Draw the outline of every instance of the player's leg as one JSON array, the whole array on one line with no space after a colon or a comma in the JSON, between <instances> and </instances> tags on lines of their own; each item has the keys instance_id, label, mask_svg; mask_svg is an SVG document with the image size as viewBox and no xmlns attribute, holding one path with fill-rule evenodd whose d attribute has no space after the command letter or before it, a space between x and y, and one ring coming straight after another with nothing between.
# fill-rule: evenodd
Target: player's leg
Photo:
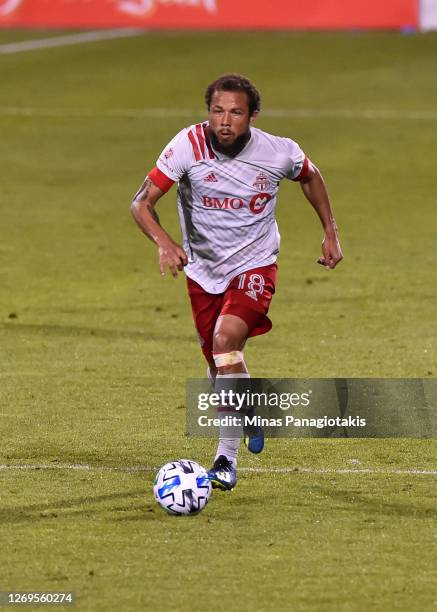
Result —
<instances>
[{"instance_id":1,"label":"player's leg","mask_svg":"<svg viewBox=\"0 0 437 612\"><path fill-rule=\"evenodd\" d=\"M242 379L249 378L242 351L246 342L249 331L247 323L238 316L230 314L218 316L213 336L213 352L216 371L215 389L217 393L227 392L235 387ZM229 426L225 425L220 427L219 442L213 466L209 472L213 487L229 490L235 486L236 480L237 455L243 429L243 425L241 421L242 414L228 406L222 406L219 410L219 415L222 420L233 417L240 419L241 424Z\"/></svg>"},{"instance_id":2,"label":"player's leg","mask_svg":"<svg viewBox=\"0 0 437 612\"><path fill-rule=\"evenodd\" d=\"M266 333L271 329L271 323L267 316L272 297L275 291L277 265L272 265L253 269L238 275L230 284L225 294L223 306L214 331L213 352L219 375L224 377L249 378L249 374L243 356L243 348L248 337ZM261 453L264 447L264 433L261 427L253 425L243 427L243 437L246 447L253 453ZM227 445L229 459L236 466L236 460L239 444L239 440L219 442L218 457ZM248 406L245 413L250 416L254 416L254 407ZM223 360L227 360L226 366ZM232 446L235 447L232 453Z\"/></svg>"}]
</instances>

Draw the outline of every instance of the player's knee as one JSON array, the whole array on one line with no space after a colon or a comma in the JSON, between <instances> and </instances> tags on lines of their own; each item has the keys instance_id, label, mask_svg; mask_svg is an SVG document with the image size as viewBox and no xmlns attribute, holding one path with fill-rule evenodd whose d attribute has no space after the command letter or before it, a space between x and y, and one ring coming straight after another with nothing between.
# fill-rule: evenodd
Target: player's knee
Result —
<instances>
[{"instance_id":1,"label":"player's knee","mask_svg":"<svg viewBox=\"0 0 437 612\"><path fill-rule=\"evenodd\" d=\"M224 330L222 331L215 331L213 338L213 353L223 353L231 351L238 351L241 347L241 343L238 338L234 337L236 336Z\"/></svg>"}]
</instances>

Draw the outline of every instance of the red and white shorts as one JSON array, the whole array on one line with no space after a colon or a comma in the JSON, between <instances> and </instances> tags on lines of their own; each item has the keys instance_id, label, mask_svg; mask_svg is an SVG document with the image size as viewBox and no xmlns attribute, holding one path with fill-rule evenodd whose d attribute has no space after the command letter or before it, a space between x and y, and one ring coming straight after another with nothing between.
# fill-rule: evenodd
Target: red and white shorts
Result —
<instances>
[{"instance_id":1,"label":"red and white shorts","mask_svg":"<svg viewBox=\"0 0 437 612\"><path fill-rule=\"evenodd\" d=\"M272 328L272 324L267 315L272 297L275 291L277 268L276 263L271 265L251 269L240 274L233 279L224 293L212 294L205 291L198 283L187 277L187 285L192 307L193 318L198 334L202 350L208 362L213 362L212 350L214 329L219 316L227 314L236 315L245 321L249 329L248 337L259 335L266 333Z\"/></svg>"}]
</instances>

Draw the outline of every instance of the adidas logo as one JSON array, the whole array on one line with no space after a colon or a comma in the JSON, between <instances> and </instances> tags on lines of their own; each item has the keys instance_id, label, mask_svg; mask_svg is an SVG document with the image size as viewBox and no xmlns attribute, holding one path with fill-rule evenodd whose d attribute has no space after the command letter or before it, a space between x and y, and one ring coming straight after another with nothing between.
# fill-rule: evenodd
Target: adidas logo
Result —
<instances>
[{"instance_id":1,"label":"adidas logo","mask_svg":"<svg viewBox=\"0 0 437 612\"><path fill-rule=\"evenodd\" d=\"M218 180L213 172L211 173L203 179L205 183L206 182L218 182Z\"/></svg>"}]
</instances>

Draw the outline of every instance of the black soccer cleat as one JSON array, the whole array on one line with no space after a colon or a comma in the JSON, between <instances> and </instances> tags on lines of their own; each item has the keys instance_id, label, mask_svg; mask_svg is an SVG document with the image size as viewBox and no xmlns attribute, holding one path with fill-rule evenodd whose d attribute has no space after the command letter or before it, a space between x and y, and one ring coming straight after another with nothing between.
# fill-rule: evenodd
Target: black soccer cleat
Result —
<instances>
[{"instance_id":1,"label":"black soccer cleat","mask_svg":"<svg viewBox=\"0 0 437 612\"><path fill-rule=\"evenodd\" d=\"M215 461L213 467L208 471L208 476L214 489L218 488L225 491L229 491L233 489L237 482L237 475L235 467L232 464L224 455L220 455Z\"/></svg>"}]
</instances>

